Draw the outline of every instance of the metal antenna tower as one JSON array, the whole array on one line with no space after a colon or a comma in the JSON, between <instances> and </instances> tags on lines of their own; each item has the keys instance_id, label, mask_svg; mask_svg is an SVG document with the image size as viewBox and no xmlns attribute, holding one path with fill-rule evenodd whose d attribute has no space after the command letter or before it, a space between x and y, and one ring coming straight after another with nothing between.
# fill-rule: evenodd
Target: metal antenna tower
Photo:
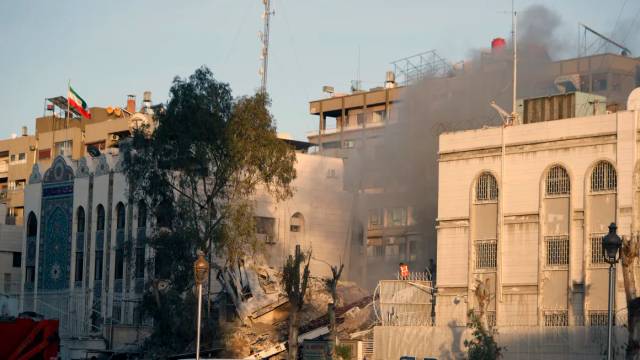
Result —
<instances>
[{"instance_id":1,"label":"metal antenna tower","mask_svg":"<svg viewBox=\"0 0 640 360\"><path fill-rule=\"evenodd\" d=\"M271 15L275 15L275 12L271 10L271 0L262 0L265 8L264 12L262 16L264 23L264 27L263 31L259 33L259 36L262 44L262 48L260 57L262 61L259 71L259 73L261 80L261 92L266 94L267 79L268 61L269 43L270 23L270 19Z\"/></svg>"}]
</instances>

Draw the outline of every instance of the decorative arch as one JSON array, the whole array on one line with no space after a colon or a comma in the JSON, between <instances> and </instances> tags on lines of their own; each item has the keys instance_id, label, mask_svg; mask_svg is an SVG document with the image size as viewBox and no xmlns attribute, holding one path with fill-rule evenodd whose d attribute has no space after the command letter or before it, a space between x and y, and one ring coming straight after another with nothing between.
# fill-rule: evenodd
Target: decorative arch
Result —
<instances>
[{"instance_id":1,"label":"decorative arch","mask_svg":"<svg viewBox=\"0 0 640 360\"><path fill-rule=\"evenodd\" d=\"M54 160L51 166L45 173L43 177L43 183L55 183L59 182L72 181L74 178L74 172L72 168L67 163L63 156L59 155Z\"/></svg>"},{"instance_id":2,"label":"decorative arch","mask_svg":"<svg viewBox=\"0 0 640 360\"><path fill-rule=\"evenodd\" d=\"M105 212L103 204L99 204L96 209L96 230L99 231L103 231L105 227Z\"/></svg>"},{"instance_id":3,"label":"decorative arch","mask_svg":"<svg viewBox=\"0 0 640 360\"><path fill-rule=\"evenodd\" d=\"M30 212L28 216L27 225L27 237L33 237L37 236L37 228L38 226L37 221L38 223L37 218L33 212Z\"/></svg>"},{"instance_id":4,"label":"decorative arch","mask_svg":"<svg viewBox=\"0 0 640 360\"><path fill-rule=\"evenodd\" d=\"M498 185L497 181L495 177L491 172L485 171L480 174L476 179L474 183L474 200L477 202L494 202L498 200Z\"/></svg>"},{"instance_id":5,"label":"decorative arch","mask_svg":"<svg viewBox=\"0 0 640 360\"><path fill-rule=\"evenodd\" d=\"M116 225L117 229L124 229L126 220L125 216L125 212L126 212L124 204L120 201L116 206Z\"/></svg>"},{"instance_id":6,"label":"decorative arch","mask_svg":"<svg viewBox=\"0 0 640 360\"><path fill-rule=\"evenodd\" d=\"M615 192L617 189L617 172L614 165L610 162L606 160L600 160L592 167L589 179L589 188L591 193L608 192Z\"/></svg>"},{"instance_id":7,"label":"decorative arch","mask_svg":"<svg viewBox=\"0 0 640 360\"><path fill-rule=\"evenodd\" d=\"M305 229L305 221L304 217L300 212L296 212L291 216L290 223L290 232L300 233L304 233Z\"/></svg>"},{"instance_id":8,"label":"decorative arch","mask_svg":"<svg viewBox=\"0 0 640 360\"><path fill-rule=\"evenodd\" d=\"M564 166L558 165L552 165L546 172L544 184L544 190L546 196L550 196L569 195L571 191L571 182L569 174Z\"/></svg>"}]
</instances>

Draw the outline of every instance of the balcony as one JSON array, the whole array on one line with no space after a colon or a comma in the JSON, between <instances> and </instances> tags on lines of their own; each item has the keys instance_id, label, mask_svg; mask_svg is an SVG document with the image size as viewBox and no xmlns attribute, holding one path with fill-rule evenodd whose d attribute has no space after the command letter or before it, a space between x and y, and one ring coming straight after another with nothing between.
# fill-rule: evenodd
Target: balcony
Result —
<instances>
[{"instance_id":1,"label":"balcony","mask_svg":"<svg viewBox=\"0 0 640 360\"><path fill-rule=\"evenodd\" d=\"M385 126L385 122L373 122L365 124L366 126L359 125L355 126L347 126L342 129L343 132L350 132L365 129L380 128ZM327 129L323 129L320 133L323 135L328 135L335 134L340 132L340 128L331 128ZM314 130L308 131L305 135L309 138L318 136L318 130Z\"/></svg>"}]
</instances>

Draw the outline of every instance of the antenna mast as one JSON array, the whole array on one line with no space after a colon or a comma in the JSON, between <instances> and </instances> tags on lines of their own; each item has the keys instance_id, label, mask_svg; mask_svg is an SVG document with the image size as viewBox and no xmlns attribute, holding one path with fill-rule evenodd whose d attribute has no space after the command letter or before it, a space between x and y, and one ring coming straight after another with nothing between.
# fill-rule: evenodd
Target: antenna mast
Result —
<instances>
[{"instance_id":1,"label":"antenna mast","mask_svg":"<svg viewBox=\"0 0 640 360\"><path fill-rule=\"evenodd\" d=\"M512 124L517 123L517 31L517 14L513 7L513 1L512 4L512 30L513 52L513 82L512 105L512 109L511 120Z\"/></svg>"},{"instance_id":2,"label":"antenna mast","mask_svg":"<svg viewBox=\"0 0 640 360\"><path fill-rule=\"evenodd\" d=\"M266 93L267 80L268 58L269 41L270 25L270 19L271 15L275 15L275 12L271 10L271 0L262 0L265 8L264 12L262 16L264 23L264 29L259 35L262 45L261 55L260 56L262 63L259 70L259 74L261 79L261 85L260 90L262 93Z\"/></svg>"}]
</instances>

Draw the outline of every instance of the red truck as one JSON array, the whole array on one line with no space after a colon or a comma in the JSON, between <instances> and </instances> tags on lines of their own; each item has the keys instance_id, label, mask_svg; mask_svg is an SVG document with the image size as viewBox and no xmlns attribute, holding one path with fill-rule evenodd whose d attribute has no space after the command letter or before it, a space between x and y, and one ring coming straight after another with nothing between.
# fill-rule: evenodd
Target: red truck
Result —
<instances>
[{"instance_id":1,"label":"red truck","mask_svg":"<svg viewBox=\"0 0 640 360\"><path fill-rule=\"evenodd\" d=\"M16 318L0 318L0 359L15 360L23 360L32 359L51 360L58 359L58 355L60 347L60 340L58 332L59 326L59 320L46 320L34 313L22 313Z\"/></svg>"}]
</instances>

